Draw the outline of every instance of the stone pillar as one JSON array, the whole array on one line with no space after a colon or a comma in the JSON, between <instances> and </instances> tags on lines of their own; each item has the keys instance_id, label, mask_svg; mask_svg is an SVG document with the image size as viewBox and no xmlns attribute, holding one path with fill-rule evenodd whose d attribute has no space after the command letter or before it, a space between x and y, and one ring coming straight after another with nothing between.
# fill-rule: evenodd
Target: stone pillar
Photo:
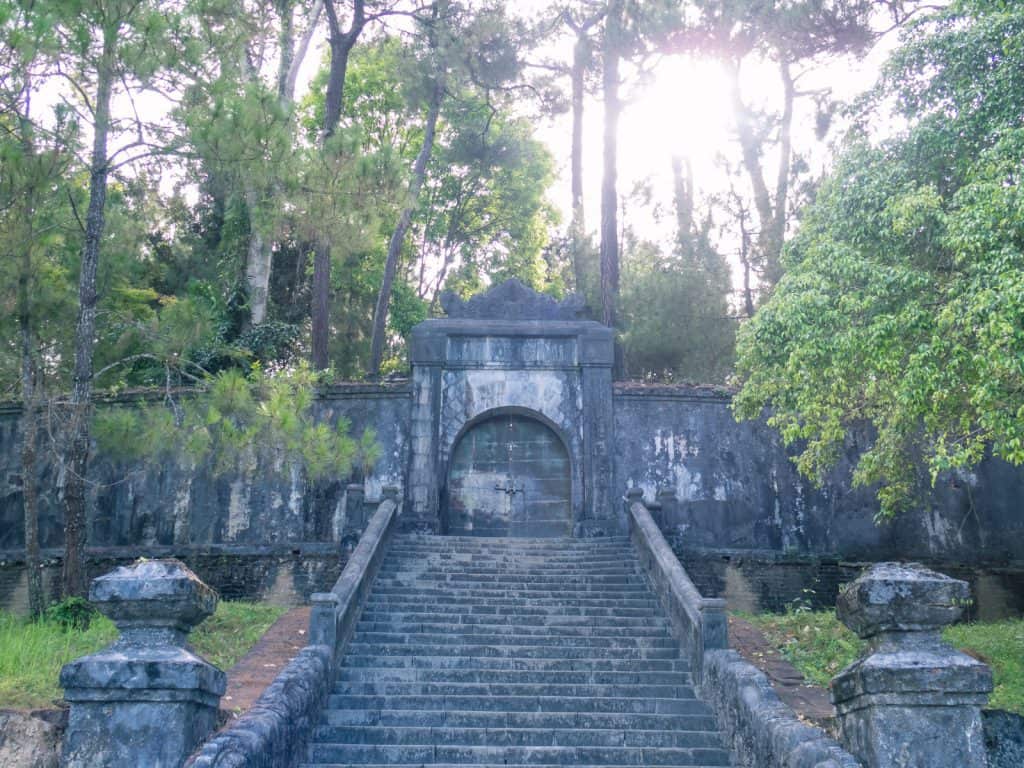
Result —
<instances>
[{"instance_id":1,"label":"stone pillar","mask_svg":"<svg viewBox=\"0 0 1024 768\"><path fill-rule=\"evenodd\" d=\"M614 333L607 327L589 324L579 333L580 361L582 372L582 410L580 415L583 429L583 519L577 521L575 534L579 536L606 535L613 532L616 525L622 525L625 521L616 522L614 496L612 486L612 454L615 444L612 390L612 367L614 359Z\"/></svg>"},{"instance_id":2,"label":"stone pillar","mask_svg":"<svg viewBox=\"0 0 1024 768\"><path fill-rule=\"evenodd\" d=\"M658 519L659 526L663 533L670 531L676 527L679 523L679 505L675 488L670 486L660 487L657 493L657 501L660 505L661 511L660 519Z\"/></svg>"},{"instance_id":3,"label":"stone pillar","mask_svg":"<svg viewBox=\"0 0 1024 768\"><path fill-rule=\"evenodd\" d=\"M843 745L870 768L985 768L986 758L980 711L993 687L989 667L942 642L940 630L958 619L970 599L969 585L915 564L882 563L874 566L845 588L838 598L837 616L870 645L867 653L832 680L832 698L837 708Z\"/></svg>"},{"instance_id":4,"label":"stone pillar","mask_svg":"<svg viewBox=\"0 0 1024 768\"><path fill-rule=\"evenodd\" d=\"M59 679L71 706L61 765L68 768L178 768L216 727L219 701L225 690L225 674L192 652L187 642L187 632L215 610L217 594L178 560L151 560L119 568L92 581L90 600L117 625L121 637L108 648L65 665Z\"/></svg>"},{"instance_id":5,"label":"stone pillar","mask_svg":"<svg viewBox=\"0 0 1024 768\"><path fill-rule=\"evenodd\" d=\"M365 492L364 485L357 483L347 484L345 499L345 515L344 532L355 531L362 531L366 523L366 518L364 504Z\"/></svg>"}]
</instances>

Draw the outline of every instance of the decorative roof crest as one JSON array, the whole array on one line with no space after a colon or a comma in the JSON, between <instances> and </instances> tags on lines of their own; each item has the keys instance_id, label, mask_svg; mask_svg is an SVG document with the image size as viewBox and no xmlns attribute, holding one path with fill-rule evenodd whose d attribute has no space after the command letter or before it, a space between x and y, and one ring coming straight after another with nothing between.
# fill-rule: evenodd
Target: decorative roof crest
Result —
<instances>
[{"instance_id":1,"label":"decorative roof crest","mask_svg":"<svg viewBox=\"0 0 1024 768\"><path fill-rule=\"evenodd\" d=\"M444 291L440 297L440 303L449 319L504 320L542 320L553 321L582 319L585 304L582 298L573 293L560 302L552 297L532 290L514 277L490 288L485 292L464 300L452 291Z\"/></svg>"}]
</instances>

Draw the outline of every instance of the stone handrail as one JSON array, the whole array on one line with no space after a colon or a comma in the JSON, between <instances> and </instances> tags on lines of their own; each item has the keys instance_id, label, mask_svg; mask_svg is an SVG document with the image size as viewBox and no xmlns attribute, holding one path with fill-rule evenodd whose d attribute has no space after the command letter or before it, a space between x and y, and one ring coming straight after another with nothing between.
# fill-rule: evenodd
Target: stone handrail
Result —
<instances>
[{"instance_id":1,"label":"stone handrail","mask_svg":"<svg viewBox=\"0 0 1024 768\"><path fill-rule=\"evenodd\" d=\"M393 493L389 494L375 512L331 592L314 594L308 645L286 666L259 698L251 709L211 739L186 762L187 768L289 768L303 762L306 744L335 681L339 665L386 550L398 516L398 505Z\"/></svg>"},{"instance_id":2,"label":"stone handrail","mask_svg":"<svg viewBox=\"0 0 1024 768\"><path fill-rule=\"evenodd\" d=\"M681 640L690 661L694 682L699 688L703 669L703 658L706 650L728 648L727 635L726 603L722 599L702 597L669 545L642 500L642 495L632 492L627 496L631 537L642 566Z\"/></svg>"},{"instance_id":3,"label":"stone handrail","mask_svg":"<svg viewBox=\"0 0 1024 768\"><path fill-rule=\"evenodd\" d=\"M704 598L692 582L645 505L641 489L631 489L626 495L632 542L649 580L670 618L689 661L693 680L702 697L714 711L718 724L739 768L861 768L861 764L819 728L800 721L794 712L778 698L764 674L728 648L726 604L724 600Z\"/></svg>"}]
</instances>

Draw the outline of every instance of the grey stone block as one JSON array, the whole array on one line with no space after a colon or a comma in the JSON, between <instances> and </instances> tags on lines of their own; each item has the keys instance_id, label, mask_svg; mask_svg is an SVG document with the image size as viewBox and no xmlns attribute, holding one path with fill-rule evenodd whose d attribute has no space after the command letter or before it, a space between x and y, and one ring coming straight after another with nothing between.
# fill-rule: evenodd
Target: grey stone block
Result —
<instances>
[{"instance_id":1,"label":"grey stone block","mask_svg":"<svg viewBox=\"0 0 1024 768\"><path fill-rule=\"evenodd\" d=\"M980 710L993 686L989 667L942 642L939 631L959 617L970 598L968 585L914 564L882 563L867 570L842 593L836 607L839 618L869 642L869 651L832 680L832 697L838 712L843 743L871 768L985 768L986 759Z\"/></svg>"},{"instance_id":2,"label":"grey stone block","mask_svg":"<svg viewBox=\"0 0 1024 768\"><path fill-rule=\"evenodd\" d=\"M225 688L225 674L195 654L187 644L187 632L215 610L217 595L178 560L145 561L118 569L93 581L89 598L117 625L121 636L110 647L65 665L60 680L71 708L61 764L69 768L178 768L197 745L215 729L219 702Z\"/></svg>"}]
</instances>

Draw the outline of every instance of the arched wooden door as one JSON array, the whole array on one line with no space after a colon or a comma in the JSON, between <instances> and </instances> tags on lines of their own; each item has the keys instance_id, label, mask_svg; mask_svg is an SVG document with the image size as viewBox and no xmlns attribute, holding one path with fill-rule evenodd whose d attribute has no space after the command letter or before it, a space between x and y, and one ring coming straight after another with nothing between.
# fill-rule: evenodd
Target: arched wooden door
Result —
<instances>
[{"instance_id":1,"label":"arched wooden door","mask_svg":"<svg viewBox=\"0 0 1024 768\"><path fill-rule=\"evenodd\" d=\"M448 482L446 519L448 534L457 535L531 537L570 536L572 531L571 482L571 463L565 447L553 430L541 422L519 414L505 414L490 418L471 427L458 442L452 454Z\"/></svg>"}]
</instances>

